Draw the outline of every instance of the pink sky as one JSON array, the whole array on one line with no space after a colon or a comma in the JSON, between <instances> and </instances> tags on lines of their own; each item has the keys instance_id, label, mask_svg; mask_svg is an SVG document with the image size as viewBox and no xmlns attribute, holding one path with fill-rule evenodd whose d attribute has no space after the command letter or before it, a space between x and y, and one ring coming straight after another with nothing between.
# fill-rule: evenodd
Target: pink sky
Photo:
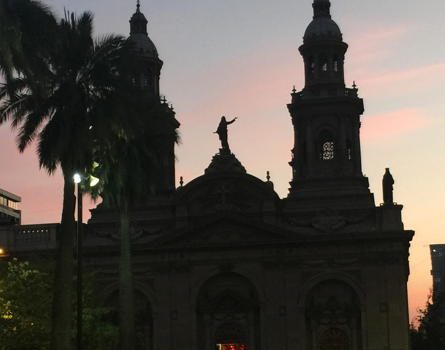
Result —
<instances>
[{"instance_id":1,"label":"pink sky","mask_svg":"<svg viewBox=\"0 0 445 350\"><path fill-rule=\"evenodd\" d=\"M235 16L231 9L221 12L225 4L213 4L200 0L194 9L184 8L185 3L175 0L170 3L153 4L148 12L150 31L165 63L162 78L162 89L174 104L181 127L182 142L177 151L177 176L183 176L186 182L202 174L218 147L218 141L213 132L221 115L238 116L240 120L230 130L231 148L250 173L264 179L266 171L270 170L277 192L282 196L286 196L291 173L288 163L293 141L291 121L286 108L292 86L301 89L303 85L302 62L297 50L305 27L310 19L310 1L284 1L275 7L266 1L229 3L238 10ZM334 0L334 17L343 29L344 39L351 45L346 60L346 77L349 85L356 79L366 106L362 129L363 169L369 180L378 205L381 201L381 180L385 167L390 167L396 180L395 191L396 201L403 204L405 228L417 230L411 249L411 273L409 285L411 315L424 304L431 285L429 243L445 243L443 228L445 219L443 201L445 194L443 179L445 172L444 106L443 101L445 74L445 50L423 39L445 34L440 21L429 20L421 13L414 13L421 2L408 0L377 1L379 8L360 2L351 4L350 0ZM23 223L58 222L60 214L62 182L59 173L51 177L39 169L33 148L20 155L16 149L14 135L5 124L0 130L1 187L22 196ZM128 18L133 9L115 0L111 1L106 9L100 7L98 2L51 0L50 4L58 8L88 8L97 13L98 32L116 31L125 35L128 31ZM445 2L432 0L430 6L436 7L433 16L445 13ZM168 25L167 16L175 16L175 22L182 30ZM364 20L361 12L366 6L368 13ZM259 19L252 18L252 5ZM403 14L395 18L393 12ZM122 16L123 8L128 15Z\"/></svg>"}]
</instances>

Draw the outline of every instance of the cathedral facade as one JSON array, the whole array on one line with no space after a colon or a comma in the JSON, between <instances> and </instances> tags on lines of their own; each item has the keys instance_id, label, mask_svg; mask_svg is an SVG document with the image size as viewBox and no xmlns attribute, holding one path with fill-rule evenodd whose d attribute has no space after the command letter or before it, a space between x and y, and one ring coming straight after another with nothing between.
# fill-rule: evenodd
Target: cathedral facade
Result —
<instances>
[{"instance_id":1,"label":"cathedral facade","mask_svg":"<svg viewBox=\"0 0 445 350\"><path fill-rule=\"evenodd\" d=\"M314 16L305 33L300 51L305 65L305 85L301 91L292 90L288 107L294 132L291 187L286 198L279 198L270 179L263 181L249 174L230 149L222 131L222 148L213 157L203 175L185 185L175 186L174 139L166 136L158 145L163 161L158 180L153 183L153 196L133 211L133 264L137 301L137 341L139 349L150 350L229 350L409 350L407 285L409 245L414 233L404 229L401 217L402 206L395 204L392 195L393 179L388 169L384 177L384 204L377 206L362 171L360 141L360 119L365 107L356 87L347 88L344 79L345 57L348 47L337 24L331 18L329 0L313 0ZM113 209L103 205L93 210L85 238L85 266L97 276L98 290L106 305L117 301L119 245L117 216ZM136 79L151 94L159 97L159 80L162 64L155 46L147 34L147 20L138 8L131 20L131 36L141 60L141 75ZM168 135L179 127L173 110L167 106L163 124ZM20 246L11 246L10 251L20 251Z\"/></svg>"}]
</instances>

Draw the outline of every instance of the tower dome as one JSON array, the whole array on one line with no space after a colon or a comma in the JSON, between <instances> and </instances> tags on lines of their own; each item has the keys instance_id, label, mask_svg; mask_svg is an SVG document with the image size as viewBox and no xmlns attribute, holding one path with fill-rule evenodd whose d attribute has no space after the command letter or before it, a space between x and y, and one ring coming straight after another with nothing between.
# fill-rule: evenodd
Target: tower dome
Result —
<instances>
[{"instance_id":1,"label":"tower dome","mask_svg":"<svg viewBox=\"0 0 445 350\"><path fill-rule=\"evenodd\" d=\"M140 3L138 0L136 11L132 16L130 20L130 34L129 39L131 43L133 43L136 52L143 56L147 58L158 58L158 53L155 45L149 37L147 31L147 24L148 22L145 16L140 10Z\"/></svg>"},{"instance_id":2,"label":"tower dome","mask_svg":"<svg viewBox=\"0 0 445 350\"><path fill-rule=\"evenodd\" d=\"M336 22L331 18L330 12L330 8L331 4L329 0L315 0L313 4L314 14L312 22L308 26L305 32L304 37L304 42L323 40L331 40L342 41L342 34L340 29Z\"/></svg>"}]
</instances>

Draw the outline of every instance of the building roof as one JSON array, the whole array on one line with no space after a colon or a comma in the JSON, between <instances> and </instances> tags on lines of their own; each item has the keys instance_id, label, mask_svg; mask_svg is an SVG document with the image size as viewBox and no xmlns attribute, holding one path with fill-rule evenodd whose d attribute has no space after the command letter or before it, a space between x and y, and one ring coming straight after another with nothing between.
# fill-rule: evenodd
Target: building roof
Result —
<instances>
[{"instance_id":1,"label":"building roof","mask_svg":"<svg viewBox=\"0 0 445 350\"><path fill-rule=\"evenodd\" d=\"M158 58L158 54L157 49L155 45L148 35L147 28L147 24L148 22L145 16L140 10L140 5L138 1L136 12L132 16L130 20L130 32L129 41L133 44L135 49L137 53L147 58Z\"/></svg>"},{"instance_id":2,"label":"building roof","mask_svg":"<svg viewBox=\"0 0 445 350\"><path fill-rule=\"evenodd\" d=\"M329 0L314 0L313 6L314 12L313 21L309 25L306 30L304 36L304 41L331 40L337 40L342 41L342 34L340 29L336 22L331 18L330 9L331 4Z\"/></svg>"},{"instance_id":3,"label":"building roof","mask_svg":"<svg viewBox=\"0 0 445 350\"><path fill-rule=\"evenodd\" d=\"M21 202L21 197L19 197L19 196L7 191L0 188L0 196L6 197L7 199L12 201L15 202Z\"/></svg>"}]
</instances>

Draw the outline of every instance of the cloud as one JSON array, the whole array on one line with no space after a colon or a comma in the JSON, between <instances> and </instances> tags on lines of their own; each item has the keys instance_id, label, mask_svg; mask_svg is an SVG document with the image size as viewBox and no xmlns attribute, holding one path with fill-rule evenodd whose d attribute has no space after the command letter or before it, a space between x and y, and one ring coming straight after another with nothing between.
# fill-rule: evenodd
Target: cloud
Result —
<instances>
[{"instance_id":1,"label":"cloud","mask_svg":"<svg viewBox=\"0 0 445 350\"><path fill-rule=\"evenodd\" d=\"M406 95L406 94L430 89L442 83L445 78L445 62L437 62L426 64L407 67L406 62L401 61L400 47L396 46L409 34L412 29L404 24L397 24L392 27L376 28L369 27L368 29L360 30L360 35L354 36L351 40L347 59L346 75L352 77L358 82L364 94L368 96L372 95L376 96L383 95Z\"/></svg>"},{"instance_id":2,"label":"cloud","mask_svg":"<svg viewBox=\"0 0 445 350\"><path fill-rule=\"evenodd\" d=\"M398 41L409 32L405 24L399 24L392 27L378 28L369 27L367 28L360 28L352 31L352 33L358 33L349 40L348 60L355 62L362 68L365 66L369 69L369 65L375 65L390 56L394 43Z\"/></svg>"},{"instance_id":3,"label":"cloud","mask_svg":"<svg viewBox=\"0 0 445 350\"><path fill-rule=\"evenodd\" d=\"M381 93L383 89L395 91L405 92L423 89L427 87L431 88L436 85L441 84L445 77L445 62L435 64L427 65L404 70L387 72L381 72L380 74L372 76L366 76L362 77L363 80L361 84L372 91Z\"/></svg>"},{"instance_id":4,"label":"cloud","mask_svg":"<svg viewBox=\"0 0 445 350\"><path fill-rule=\"evenodd\" d=\"M415 109L403 109L373 116L367 116L362 119L362 141L367 142L378 142L392 138L401 136L429 126L432 124L432 120L428 117L424 115L422 111Z\"/></svg>"},{"instance_id":5,"label":"cloud","mask_svg":"<svg viewBox=\"0 0 445 350\"><path fill-rule=\"evenodd\" d=\"M360 36L353 37L350 42L350 47L347 59L346 75L348 81L356 80L359 85L364 96L392 97L428 91L440 85L445 78L445 62L439 61L408 66L401 58L400 47L398 46L412 29L403 24L399 24L389 28L369 28L360 32Z\"/></svg>"}]
</instances>

